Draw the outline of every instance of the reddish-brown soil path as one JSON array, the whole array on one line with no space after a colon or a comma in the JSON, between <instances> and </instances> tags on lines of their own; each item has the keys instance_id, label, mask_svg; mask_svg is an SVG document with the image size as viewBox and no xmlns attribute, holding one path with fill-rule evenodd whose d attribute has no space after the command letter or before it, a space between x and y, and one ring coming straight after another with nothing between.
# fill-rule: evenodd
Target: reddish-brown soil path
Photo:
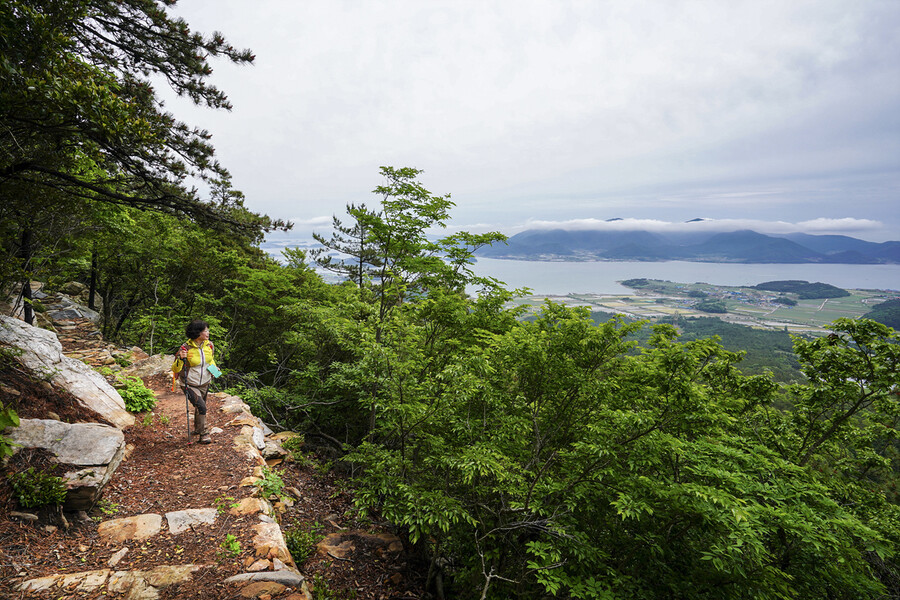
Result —
<instances>
[{"instance_id":1,"label":"reddish-brown soil path","mask_svg":"<svg viewBox=\"0 0 900 600\"><path fill-rule=\"evenodd\" d=\"M222 583L228 577L245 571L254 560L251 525L258 523L257 515L231 516L226 508L244 498L259 493L257 486L240 485L257 466L231 444L241 425L228 425L235 416L221 411L221 395L210 395L209 425L216 428L211 445L188 443L185 401L182 393L171 391L167 376L155 376L144 381L158 395L154 411L137 415L136 424L124 431L131 451L118 468L102 498L89 515L67 515L68 528L44 514L39 523L24 523L10 518L9 513L17 508L4 477L0 485L0 598L111 598L104 589L88 594L57 589L27 595L13 590L20 580L60 573L75 573L108 568L107 561L126 544L129 548L116 570L147 570L159 565L190 564L203 565L189 580L163 589L160 598L220 599L254 597L248 589ZM319 550L294 559L312 589L313 598L422 598L423 566L412 562L406 551L389 554L360 543L354 552L339 558ZM330 533L349 530L390 531L387 523L357 520L349 484L342 476L323 466L314 449L306 449L272 467L298 496L276 516L283 531L308 531L313 542ZM98 523L120 517L212 507L224 508L214 525L174 535L165 531L142 542L108 543L98 535ZM64 396L10 366L0 369L0 401L15 408L23 418L46 418L51 411L65 421L95 420L72 408ZM95 336L78 334L91 328L78 322L62 341L67 353L84 353L103 341ZM16 454L3 470L7 473L22 470L32 465L53 470L52 462L39 452L23 451ZM289 588L277 593L267 592L259 597L301 599L298 589ZM49 520L58 526L47 528Z\"/></svg>"}]
</instances>

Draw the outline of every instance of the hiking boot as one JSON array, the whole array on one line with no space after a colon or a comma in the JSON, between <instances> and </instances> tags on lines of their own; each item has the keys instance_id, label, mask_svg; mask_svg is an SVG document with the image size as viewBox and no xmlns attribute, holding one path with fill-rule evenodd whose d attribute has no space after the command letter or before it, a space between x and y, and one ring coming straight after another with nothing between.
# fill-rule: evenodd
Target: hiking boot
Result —
<instances>
[{"instance_id":1,"label":"hiking boot","mask_svg":"<svg viewBox=\"0 0 900 600\"><path fill-rule=\"evenodd\" d=\"M201 434L200 438L198 442L198 443L203 444L210 444L213 442L212 441L209 434L207 433L203 433L205 434Z\"/></svg>"}]
</instances>

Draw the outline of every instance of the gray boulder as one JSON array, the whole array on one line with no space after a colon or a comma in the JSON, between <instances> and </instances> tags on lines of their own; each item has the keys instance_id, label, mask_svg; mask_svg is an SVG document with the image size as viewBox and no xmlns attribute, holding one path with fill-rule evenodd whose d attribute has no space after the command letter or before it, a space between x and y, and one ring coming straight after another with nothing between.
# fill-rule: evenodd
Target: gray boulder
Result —
<instances>
[{"instance_id":1,"label":"gray boulder","mask_svg":"<svg viewBox=\"0 0 900 600\"><path fill-rule=\"evenodd\" d=\"M175 359L175 355L157 354L137 361L128 367L124 368L123 372L128 375L144 378L159 375L171 375L171 371L172 365Z\"/></svg>"},{"instance_id":2,"label":"gray boulder","mask_svg":"<svg viewBox=\"0 0 900 600\"><path fill-rule=\"evenodd\" d=\"M264 447L261 451L264 458L268 460L273 459L284 458L290 453L283 448L279 442L266 437Z\"/></svg>"},{"instance_id":3,"label":"gray boulder","mask_svg":"<svg viewBox=\"0 0 900 600\"><path fill-rule=\"evenodd\" d=\"M83 423L69 424L54 420L22 419L19 426L9 428L3 433L18 445L14 450L22 448L42 448L51 452L59 463L83 468L67 472L62 476L68 489L65 505L66 510L89 510L101 496L104 489L124 456L126 445L122 431L114 427L95 423Z\"/></svg>"},{"instance_id":4,"label":"gray boulder","mask_svg":"<svg viewBox=\"0 0 900 600\"><path fill-rule=\"evenodd\" d=\"M50 381L54 386L64 389L76 397L81 405L98 413L118 427L123 428L134 424L134 418L125 408L124 402L116 390L98 373L82 362L65 356L56 334L46 330L32 326L20 320L0 315L0 343L20 349L23 353L17 358L23 366L37 375Z\"/></svg>"}]
</instances>

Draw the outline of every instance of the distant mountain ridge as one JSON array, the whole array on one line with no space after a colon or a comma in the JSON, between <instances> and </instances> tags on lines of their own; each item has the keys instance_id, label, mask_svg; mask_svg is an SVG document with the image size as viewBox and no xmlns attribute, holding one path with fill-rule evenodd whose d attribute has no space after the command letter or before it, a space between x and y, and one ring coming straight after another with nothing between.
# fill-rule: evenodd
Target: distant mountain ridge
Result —
<instances>
[{"instance_id":1,"label":"distant mountain ridge","mask_svg":"<svg viewBox=\"0 0 900 600\"><path fill-rule=\"evenodd\" d=\"M545 229L525 230L509 238L508 244L482 248L476 252L477 256L489 258L555 261L589 261L593 260L632 261L659 261L674 260L710 262L789 264L808 263L841 264L900 264L900 240L877 243L840 235L813 235L802 233L779 235L768 235L749 230L741 230L729 232L677 233L671 235L640 230L624 231Z\"/></svg>"}]
</instances>

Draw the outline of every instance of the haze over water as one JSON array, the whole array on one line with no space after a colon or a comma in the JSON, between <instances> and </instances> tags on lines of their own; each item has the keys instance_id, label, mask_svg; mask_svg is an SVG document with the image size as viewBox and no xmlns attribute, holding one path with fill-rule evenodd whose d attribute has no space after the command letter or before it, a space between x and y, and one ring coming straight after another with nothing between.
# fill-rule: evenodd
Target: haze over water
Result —
<instances>
[{"instance_id":1,"label":"haze over water","mask_svg":"<svg viewBox=\"0 0 900 600\"><path fill-rule=\"evenodd\" d=\"M677 261L657 262L551 262L507 260L479 258L472 270L478 275L494 277L506 283L507 288L529 287L534 294L562 295L574 293L627 294L634 291L615 282L633 278L651 278L687 283L701 282L730 286L747 286L773 280L795 279L827 283L846 289L900 289L900 265L790 264L756 264L710 263Z\"/></svg>"}]
</instances>

